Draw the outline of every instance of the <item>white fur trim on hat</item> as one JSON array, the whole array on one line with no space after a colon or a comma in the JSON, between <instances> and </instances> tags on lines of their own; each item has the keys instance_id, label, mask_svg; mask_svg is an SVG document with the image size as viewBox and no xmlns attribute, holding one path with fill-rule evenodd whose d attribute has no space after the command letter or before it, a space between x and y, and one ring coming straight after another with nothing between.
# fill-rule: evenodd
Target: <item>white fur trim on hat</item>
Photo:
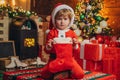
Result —
<instances>
[{"instance_id":1,"label":"white fur trim on hat","mask_svg":"<svg viewBox=\"0 0 120 80\"><path fill-rule=\"evenodd\" d=\"M55 16L58 11L62 9L68 9L72 12L73 16L69 25L68 28L70 28L70 25L71 27L74 21L74 15L75 17L74 12L74 11L70 6L63 4L61 5L60 5L55 8L54 9L52 12L52 22L55 27L56 27L55 22Z\"/></svg>"}]
</instances>

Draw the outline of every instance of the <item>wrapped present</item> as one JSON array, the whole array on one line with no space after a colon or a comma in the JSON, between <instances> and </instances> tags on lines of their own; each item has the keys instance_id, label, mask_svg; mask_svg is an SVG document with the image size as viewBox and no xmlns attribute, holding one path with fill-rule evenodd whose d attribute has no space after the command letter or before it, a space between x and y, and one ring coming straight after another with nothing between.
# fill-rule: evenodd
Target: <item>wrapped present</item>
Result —
<instances>
[{"instance_id":1,"label":"wrapped present","mask_svg":"<svg viewBox=\"0 0 120 80\"><path fill-rule=\"evenodd\" d=\"M108 74L100 72L94 72L86 71L85 74L84 78L81 80L116 80L116 76L111 74Z\"/></svg>"},{"instance_id":2,"label":"wrapped present","mask_svg":"<svg viewBox=\"0 0 120 80\"><path fill-rule=\"evenodd\" d=\"M110 80L111 79L112 80L116 80L116 76L111 74L108 74L100 72L94 72L88 71L84 71L85 75L83 79L80 80ZM29 74L18 76L16 80L45 80L41 78L42 77L36 78L34 77L38 77L36 76L40 73L37 73L33 74ZM66 71L61 72L63 73L56 73L58 74L54 75L53 80L72 80L74 79L70 79L69 75L70 77L69 73L70 74L69 70L68 72Z\"/></svg>"},{"instance_id":3,"label":"wrapped present","mask_svg":"<svg viewBox=\"0 0 120 80\"><path fill-rule=\"evenodd\" d=\"M115 74L117 75L117 79L119 80L120 78L120 76L117 74L120 74L120 66L119 68L120 64L120 58L119 60L120 54L119 55L120 51L120 48L114 47L107 47L106 49L105 47L105 52L103 60L103 72Z\"/></svg>"},{"instance_id":4,"label":"wrapped present","mask_svg":"<svg viewBox=\"0 0 120 80\"><path fill-rule=\"evenodd\" d=\"M117 63L115 59L113 58L106 58L104 59L103 60L103 72L112 74L116 74L118 70Z\"/></svg>"},{"instance_id":5,"label":"wrapped present","mask_svg":"<svg viewBox=\"0 0 120 80\"><path fill-rule=\"evenodd\" d=\"M112 58L117 59L118 55L118 48L114 47L108 47L104 49L104 58Z\"/></svg>"},{"instance_id":6,"label":"wrapped present","mask_svg":"<svg viewBox=\"0 0 120 80\"><path fill-rule=\"evenodd\" d=\"M21 75L34 73L37 72L41 72L41 68L34 68L32 69L20 70L13 71L5 72L3 74L3 80L16 80L17 76Z\"/></svg>"},{"instance_id":7,"label":"wrapped present","mask_svg":"<svg viewBox=\"0 0 120 80\"><path fill-rule=\"evenodd\" d=\"M119 60L120 56L120 48L117 48L117 58L119 65L120 63L120 58Z\"/></svg>"},{"instance_id":8,"label":"wrapped present","mask_svg":"<svg viewBox=\"0 0 120 80\"><path fill-rule=\"evenodd\" d=\"M16 80L30 80L33 79L31 80L38 78L42 77L41 76L41 72L36 72L34 73L35 72L27 74L18 75L16 78Z\"/></svg>"},{"instance_id":9,"label":"wrapped present","mask_svg":"<svg viewBox=\"0 0 120 80\"><path fill-rule=\"evenodd\" d=\"M111 74L104 73L100 72L94 72L96 71L90 72L92 71L85 71L87 70L84 71L85 75L86 76L82 77L84 78L79 80L116 80L116 76ZM58 76L56 78L55 76L53 80L73 80L75 79L70 79L69 76L69 72L62 72L62 75L61 73L56 75Z\"/></svg>"},{"instance_id":10,"label":"wrapped present","mask_svg":"<svg viewBox=\"0 0 120 80\"><path fill-rule=\"evenodd\" d=\"M86 45L81 45L80 58L83 59L91 60L95 61L99 61L103 59L105 46L104 44L84 44Z\"/></svg>"},{"instance_id":11,"label":"wrapped present","mask_svg":"<svg viewBox=\"0 0 120 80\"><path fill-rule=\"evenodd\" d=\"M37 68L37 69L22 70L12 71L10 72L5 72L4 74L4 76L3 74L4 78L3 80L45 80L41 78L43 77L39 74L41 74L40 69L41 68ZM101 73L103 72L97 72L93 71L95 72L87 71L86 70L84 71L85 75L83 79L80 80L116 80L116 76L111 74ZM68 71L63 71L65 72L55 74L52 80L67 80L67 79L70 80L71 80L69 76L70 76L71 73ZM5 74L6 73L7 76L8 74L9 77L6 76L6 77L5 79L5 75L4 77ZM66 79L64 79L65 77Z\"/></svg>"},{"instance_id":12,"label":"wrapped present","mask_svg":"<svg viewBox=\"0 0 120 80\"><path fill-rule=\"evenodd\" d=\"M95 61L82 59L79 59L78 63L84 70L95 71L102 71L102 61Z\"/></svg>"},{"instance_id":13,"label":"wrapped present","mask_svg":"<svg viewBox=\"0 0 120 80\"><path fill-rule=\"evenodd\" d=\"M66 79L70 77L70 71L68 70L60 72L59 72L54 75L53 80L62 80Z\"/></svg>"},{"instance_id":14,"label":"wrapped present","mask_svg":"<svg viewBox=\"0 0 120 80\"><path fill-rule=\"evenodd\" d=\"M120 80L120 73L116 73L116 76L117 80ZM120 72L120 71L119 70L119 72Z\"/></svg>"},{"instance_id":15,"label":"wrapped present","mask_svg":"<svg viewBox=\"0 0 120 80\"><path fill-rule=\"evenodd\" d=\"M88 71L84 71L85 75L82 79L79 80L116 80L116 76L111 74L104 73L100 72L97 72L93 71L95 72ZM63 79L65 78L62 79L61 77L65 77L64 76L60 76L60 77L61 78L56 78L53 80L75 80L73 79L68 78L70 77Z\"/></svg>"}]
</instances>

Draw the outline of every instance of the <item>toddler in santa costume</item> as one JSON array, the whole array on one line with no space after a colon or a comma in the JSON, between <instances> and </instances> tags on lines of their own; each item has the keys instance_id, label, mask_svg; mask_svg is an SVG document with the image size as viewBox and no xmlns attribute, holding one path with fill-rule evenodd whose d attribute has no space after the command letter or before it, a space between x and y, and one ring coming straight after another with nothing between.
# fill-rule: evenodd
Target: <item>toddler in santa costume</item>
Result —
<instances>
[{"instance_id":1,"label":"toddler in santa costume","mask_svg":"<svg viewBox=\"0 0 120 80\"><path fill-rule=\"evenodd\" d=\"M49 60L47 65L43 68L42 72L42 76L45 76L47 78L51 73L55 73L67 70L70 70L71 71L71 75L70 78L73 79L79 79L83 78L84 74L83 70L82 69L78 63L76 61L73 56L73 54L80 53L80 46L77 44L79 44L75 32L69 29L72 24L73 24L74 20L74 13L73 9L69 6L64 4L61 4L59 5L53 10L51 18L53 26L52 24L52 28L53 27L49 32L47 35L46 45L45 50L47 53L51 53L49 54L53 56L50 56L50 60Z\"/></svg>"}]
</instances>

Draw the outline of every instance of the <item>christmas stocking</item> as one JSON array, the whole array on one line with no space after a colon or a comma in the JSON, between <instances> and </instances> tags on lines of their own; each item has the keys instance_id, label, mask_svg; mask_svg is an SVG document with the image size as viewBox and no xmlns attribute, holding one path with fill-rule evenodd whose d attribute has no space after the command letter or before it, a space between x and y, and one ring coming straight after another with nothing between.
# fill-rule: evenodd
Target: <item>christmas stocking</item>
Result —
<instances>
[{"instance_id":1,"label":"christmas stocking","mask_svg":"<svg viewBox=\"0 0 120 80\"><path fill-rule=\"evenodd\" d=\"M57 42L56 40L56 44L53 44L54 50L55 48L56 55L56 59L50 62L49 66L49 70L53 73L54 73L66 70L71 70L72 68L72 63L73 59L72 55L73 49L71 42L66 42L69 41L69 40L64 41L66 40L62 41L65 43L61 43L60 41Z\"/></svg>"}]
</instances>

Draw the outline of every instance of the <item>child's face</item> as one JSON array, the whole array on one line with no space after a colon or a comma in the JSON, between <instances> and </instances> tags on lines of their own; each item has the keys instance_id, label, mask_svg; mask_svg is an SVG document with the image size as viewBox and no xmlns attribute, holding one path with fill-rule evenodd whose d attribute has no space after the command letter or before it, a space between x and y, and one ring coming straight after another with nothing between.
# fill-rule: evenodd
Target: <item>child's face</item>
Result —
<instances>
[{"instance_id":1,"label":"child's face","mask_svg":"<svg viewBox=\"0 0 120 80\"><path fill-rule=\"evenodd\" d=\"M61 17L57 17L55 23L56 21L56 27L61 30L67 29L68 26L70 22L70 18L67 16L59 16Z\"/></svg>"}]
</instances>

